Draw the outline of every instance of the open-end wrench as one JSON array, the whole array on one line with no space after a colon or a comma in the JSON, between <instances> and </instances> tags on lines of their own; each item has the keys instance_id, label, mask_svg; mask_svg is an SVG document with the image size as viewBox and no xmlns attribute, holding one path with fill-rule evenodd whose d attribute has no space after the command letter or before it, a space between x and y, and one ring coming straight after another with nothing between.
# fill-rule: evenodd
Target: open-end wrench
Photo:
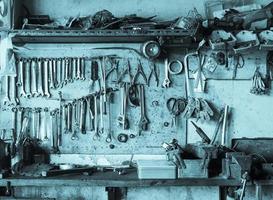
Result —
<instances>
[{"instance_id":1,"label":"open-end wrench","mask_svg":"<svg viewBox=\"0 0 273 200\"><path fill-rule=\"evenodd\" d=\"M57 128L58 142L58 147L62 146L62 136L64 124L62 118L63 120L63 114L64 116L63 109L64 101L62 92L60 91L58 92L59 98L59 107L56 112L57 112L57 126L58 124Z\"/></svg>"},{"instance_id":2,"label":"open-end wrench","mask_svg":"<svg viewBox=\"0 0 273 200\"><path fill-rule=\"evenodd\" d=\"M83 58L80 59L81 65L81 75L80 79L83 80L87 79L85 77L85 66L86 68L85 63L85 59Z\"/></svg>"},{"instance_id":3,"label":"open-end wrench","mask_svg":"<svg viewBox=\"0 0 273 200\"><path fill-rule=\"evenodd\" d=\"M85 99L80 99L80 131L82 134L86 134L86 101L83 100Z\"/></svg>"},{"instance_id":4,"label":"open-end wrench","mask_svg":"<svg viewBox=\"0 0 273 200\"><path fill-rule=\"evenodd\" d=\"M43 65L44 69L44 95L48 98L50 98L51 95L49 91L49 87L48 82L49 82L48 73L48 67L49 61L50 60L46 59L44 61L44 67Z\"/></svg>"},{"instance_id":5,"label":"open-end wrench","mask_svg":"<svg viewBox=\"0 0 273 200\"><path fill-rule=\"evenodd\" d=\"M23 71L24 73L23 68L23 60L20 58L17 63L18 65L17 64L18 68L17 70L18 74L17 81L16 85L19 87L20 86L22 86L23 78L24 78L23 75Z\"/></svg>"},{"instance_id":6,"label":"open-end wrench","mask_svg":"<svg viewBox=\"0 0 273 200\"><path fill-rule=\"evenodd\" d=\"M105 141L108 143L111 143L113 138L113 131L111 129L112 124L111 121L111 100L114 93L112 92L111 91L108 95L108 105L107 103L108 107L108 125L107 129L108 133Z\"/></svg>"},{"instance_id":7,"label":"open-end wrench","mask_svg":"<svg viewBox=\"0 0 273 200\"><path fill-rule=\"evenodd\" d=\"M60 65L61 63L61 70L62 74L61 72L60 85L61 89L64 85L65 83L65 77L66 71L65 62L66 64L65 58L61 58Z\"/></svg>"},{"instance_id":8,"label":"open-end wrench","mask_svg":"<svg viewBox=\"0 0 273 200\"><path fill-rule=\"evenodd\" d=\"M20 84L21 86L21 87L19 95L21 97L27 97L26 91L25 88L25 81L24 66L24 62L25 64L24 60L20 59L19 63L20 77L20 81L17 82L18 87Z\"/></svg>"},{"instance_id":9,"label":"open-end wrench","mask_svg":"<svg viewBox=\"0 0 273 200\"><path fill-rule=\"evenodd\" d=\"M74 81L73 78L73 73L72 69L73 71L72 62L71 58L67 58L67 69L66 67L67 73L67 81L68 83L72 83Z\"/></svg>"},{"instance_id":10,"label":"open-end wrench","mask_svg":"<svg viewBox=\"0 0 273 200\"><path fill-rule=\"evenodd\" d=\"M129 128L129 121L126 115L127 106L128 94L128 83L124 83L124 84L120 91L121 96L120 113L117 120L118 120L118 123L124 130Z\"/></svg>"},{"instance_id":11,"label":"open-end wrench","mask_svg":"<svg viewBox=\"0 0 273 200\"><path fill-rule=\"evenodd\" d=\"M88 121L89 123L88 126L89 124L88 129L89 131L93 131L94 129L94 115L93 111L91 107L91 97L93 96L88 96L90 97L86 97L85 99L87 106L89 121Z\"/></svg>"},{"instance_id":12,"label":"open-end wrench","mask_svg":"<svg viewBox=\"0 0 273 200\"><path fill-rule=\"evenodd\" d=\"M31 89L32 95L33 97L38 96L37 80L37 63L36 59L32 59L31 64Z\"/></svg>"},{"instance_id":13,"label":"open-end wrench","mask_svg":"<svg viewBox=\"0 0 273 200\"><path fill-rule=\"evenodd\" d=\"M19 105L20 102L17 95L16 79L16 77L10 77L11 81L12 93L10 97L11 99L11 105L15 105L13 106Z\"/></svg>"},{"instance_id":14,"label":"open-end wrench","mask_svg":"<svg viewBox=\"0 0 273 200\"><path fill-rule=\"evenodd\" d=\"M67 85L67 84L69 81L69 58L65 58L65 74L63 84L66 85Z\"/></svg>"},{"instance_id":15,"label":"open-end wrench","mask_svg":"<svg viewBox=\"0 0 273 200\"><path fill-rule=\"evenodd\" d=\"M168 59L165 59L165 78L162 85L163 88L169 88L171 83L170 79L169 78L169 69L168 64L169 66Z\"/></svg>"},{"instance_id":16,"label":"open-end wrench","mask_svg":"<svg viewBox=\"0 0 273 200\"><path fill-rule=\"evenodd\" d=\"M21 128L17 136L15 146L18 147L20 143L22 143L24 138L28 135L26 135L27 133L27 132L29 125L29 114L27 111L26 115L24 112L25 115L22 117L21 126L20 126ZM28 110L26 107L26 111Z\"/></svg>"},{"instance_id":17,"label":"open-end wrench","mask_svg":"<svg viewBox=\"0 0 273 200\"><path fill-rule=\"evenodd\" d=\"M139 123L139 133L140 135L142 131L146 131L148 128L148 124L150 123L148 117L147 119L146 111L145 102L145 98L144 85L139 85L140 89L140 99L141 113L141 117Z\"/></svg>"},{"instance_id":18,"label":"open-end wrench","mask_svg":"<svg viewBox=\"0 0 273 200\"><path fill-rule=\"evenodd\" d=\"M25 85L26 97L29 98L32 96L31 91L31 60L29 59L27 59L25 65Z\"/></svg>"},{"instance_id":19,"label":"open-end wrench","mask_svg":"<svg viewBox=\"0 0 273 200\"><path fill-rule=\"evenodd\" d=\"M73 105L70 103L68 103L67 106L67 120L66 124L67 128L67 132L64 133L72 133L73 129L72 128L72 117L73 113L72 115L73 109Z\"/></svg>"},{"instance_id":20,"label":"open-end wrench","mask_svg":"<svg viewBox=\"0 0 273 200\"><path fill-rule=\"evenodd\" d=\"M17 117L18 109L17 107L13 107L11 110L12 114L12 126L13 132L14 134L12 136L14 142L16 137L16 136L15 133L16 134L17 126L18 119Z\"/></svg>"},{"instance_id":21,"label":"open-end wrench","mask_svg":"<svg viewBox=\"0 0 273 200\"><path fill-rule=\"evenodd\" d=\"M106 76L105 57L103 57L101 63L101 81L102 79L101 89L103 97L103 106L101 110L101 113L102 111L104 115L107 115L107 108L106 110L107 105L107 101L106 86Z\"/></svg>"},{"instance_id":22,"label":"open-end wrench","mask_svg":"<svg viewBox=\"0 0 273 200\"><path fill-rule=\"evenodd\" d=\"M98 128L98 111L97 100L98 94L96 94L93 96L94 100L94 125L95 133L93 137L93 140L100 140L100 136Z\"/></svg>"},{"instance_id":23,"label":"open-end wrench","mask_svg":"<svg viewBox=\"0 0 273 200\"><path fill-rule=\"evenodd\" d=\"M51 144L52 148L54 151L58 150L58 142L57 129L56 110L52 110L54 111L50 111L50 115L51 127Z\"/></svg>"},{"instance_id":24,"label":"open-end wrench","mask_svg":"<svg viewBox=\"0 0 273 200\"><path fill-rule=\"evenodd\" d=\"M62 122L63 126L62 129L64 132L64 134L67 134L68 132L68 105L64 104L66 105L62 105L61 107L62 111Z\"/></svg>"},{"instance_id":25,"label":"open-end wrench","mask_svg":"<svg viewBox=\"0 0 273 200\"><path fill-rule=\"evenodd\" d=\"M48 126L48 118L49 110L46 106L46 108L44 108L44 113L43 124L44 128L43 126L44 130L44 136L43 141L48 141L49 140L48 135L48 129L49 131Z\"/></svg>"},{"instance_id":26,"label":"open-end wrench","mask_svg":"<svg viewBox=\"0 0 273 200\"><path fill-rule=\"evenodd\" d=\"M3 99L3 105L9 105L11 101L10 100L10 88L9 81L10 77L8 76L3 77L5 78L5 95Z\"/></svg>"},{"instance_id":27,"label":"open-end wrench","mask_svg":"<svg viewBox=\"0 0 273 200\"><path fill-rule=\"evenodd\" d=\"M74 100L72 104L73 108L72 106L73 114L73 133L71 137L72 140L77 140L79 139L77 135L77 133L79 130L78 114L78 108L77 104L78 104L76 100L75 101Z\"/></svg>"},{"instance_id":28,"label":"open-end wrench","mask_svg":"<svg viewBox=\"0 0 273 200\"><path fill-rule=\"evenodd\" d=\"M37 112L36 108L33 108L32 111L32 138L38 139L37 138L37 131L38 133L37 124Z\"/></svg>"},{"instance_id":29,"label":"open-end wrench","mask_svg":"<svg viewBox=\"0 0 273 200\"><path fill-rule=\"evenodd\" d=\"M77 67L76 80L79 80L81 77L81 58L77 58Z\"/></svg>"},{"instance_id":30,"label":"open-end wrench","mask_svg":"<svg viewBox=\"0 0 273 200\"><path fill-rule=\"evenodd\" d=\"M57 64L57 60L55 57L52 61L53 69L53 81L55 89L57 88L59 84L58 79L58 69L61 69L56 67L58 67Z\"/></svg>"},{"instance_id":31,"label":"open-end wrench","mask_svg":"<svg viewBox=\"0 0 273 200\"><path fill-rule=\"evenodd\" d=\"M43 73L42 60L40 59L37 60L38 66L38 92L37 97L42 96L44 96L43 83Z\"/></svg>"},{"instance_id":32,"label":"open-end wrench","mask_svg":"<svg viewBox=\"0 0 273 200\"><path fill-rule=\"evenodd\" d=\"M55 117L56 115L55 119L56 135L56 139L58 141L56 141L58 149L61 145L62 147L62 122L61 124L62 116L61 118L62 114L62 110L58 109L56 109L55 112Z\"/></svg>"},{"instance_id":33,"label":"open-end wrench","mask_svg":"<svg viewBox=\"0 0 273 200\"><path fill-rule=\"evenodd\" d=\"M35 113L36 111L36 130L35 134L37 135L35 135L36 139L41 140L42 140L41 133L41 114L42 108L36 108Z\"/></svg>"},{"instance_id":34,"label":"open-end wrench","mask_svg":"<svg viewBox=\"0 0 273 200\"><path fill-rule=\"evenodd\" d=\"M63 71L61 59L59 57L56 61L57 69L58 74L57 72L56 83L57 83L56 87L59 88L60 88L62 83L62 73L63 73L62 69Z\"/></svg>"},{"instance_id":35,"label":"open-end wrench","mask_svg":"<svg viewBox=\"0 0 273 200\"><path fill-rule=\"evenodd\" d=\"M17 127L16 132L17 134L20 133L22 124L22 122L21 124L22 120L24 109L23 107L19 107L18 110L17 123ZM16 142L16 139L15 140Z\"/></svg>"},{"instance_id":36,"label":"open-end wrench","mask_svg":"<svg viewBox=\"0 0 273 200\"><path fill-rule=\"evenodd\" d=\"M49 88L51 89L55 89L54 78L53 63L53 59L49 59L48 62L49 77L49 81L48 79L49 83Z\"/></svg>"},{"instance_id":37,"label":"open-end wrench","mask_svg":"<svg viewBox=\"0 0 273 200\"><path fill-rule=\"evenodd\" d=\"M71 60L72 68L72 76L73 80L75 80L77 75L77 59L75 58L71 58L72 62Z\"/></svg>"},{"instance_id":38,"label":"open-end wrench","mask_svg":"<svg viewBox=\"0 0 273 200\"><path fill-rule=\"evenodd\" d=\"M72 83L74 81L73 78L73 69L72 62L71 58L68 58L68 69L67 67L68 73L68 78L67 78L69 83Z\"/></svg>"}]
</instances>

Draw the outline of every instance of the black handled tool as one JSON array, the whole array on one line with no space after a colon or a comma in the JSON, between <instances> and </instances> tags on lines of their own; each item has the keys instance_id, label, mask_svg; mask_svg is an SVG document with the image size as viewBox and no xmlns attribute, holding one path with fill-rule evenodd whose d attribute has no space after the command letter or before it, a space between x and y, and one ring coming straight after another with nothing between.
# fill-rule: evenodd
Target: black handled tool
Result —
<instances>
[{"instance_id":1,"label":"black handled tool","mask_svg":"<svg viewBox=\"0 0 273 200\"><path fill-rule=\"evenodd\" d=\"M196 129L196 131L201 138L202 138L202 142L205 143L210 144L211 140L210 139L201 128L196 125L192 120L191 122Z\"/></svg>"}]
</instances>

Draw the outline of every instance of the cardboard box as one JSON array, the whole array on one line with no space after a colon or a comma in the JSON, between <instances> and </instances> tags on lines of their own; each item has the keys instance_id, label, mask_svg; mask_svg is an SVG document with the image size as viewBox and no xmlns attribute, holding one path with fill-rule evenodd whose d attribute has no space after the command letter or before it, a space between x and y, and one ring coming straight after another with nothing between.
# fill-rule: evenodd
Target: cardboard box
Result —
<instances>
[{"instance_id":1,"label":"cardboard box","mask_svg":"<svg viewBox=\"0 0 273 200\"><path fill-rule=\"evenodd\" d=\"M139 160L137 161L138 171L138 178L141 179L176 179L177 177L177 167L171 162L164 160Z\"/></svg>"}]
</instances>

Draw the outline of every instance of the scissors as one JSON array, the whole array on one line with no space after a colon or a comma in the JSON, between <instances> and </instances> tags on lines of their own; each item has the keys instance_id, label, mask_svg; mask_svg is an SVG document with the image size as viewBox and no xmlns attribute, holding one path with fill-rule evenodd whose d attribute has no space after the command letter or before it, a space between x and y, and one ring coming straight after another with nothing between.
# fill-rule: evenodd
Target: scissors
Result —
<instances>
[{"instance_id":1,"label":"scissors","mask_svg":"<svg viewBox=\"0 0 273 200\"><path fill-rule=\"evenodd\" d=\"M173 116L172 121L172 127L174 123L175 127L176 125L176 117L180 115L182 113L183 113L186 107L186 99L184 98L171 98L167 100L167 108L171 115Z\"/></svg>"},{"instance_id":2,"label":"scissors","mask_svg":"<svg viewBox=\"0 0 273 200\"><path fill-rule=\"evenodd\" d=\"M244 67L245 63L245 62L244 58L242 54L235 54L233 58L234 66L232 79L235 79L237 74L237 69L240 69Z\"/></svg>"}]
</instances>

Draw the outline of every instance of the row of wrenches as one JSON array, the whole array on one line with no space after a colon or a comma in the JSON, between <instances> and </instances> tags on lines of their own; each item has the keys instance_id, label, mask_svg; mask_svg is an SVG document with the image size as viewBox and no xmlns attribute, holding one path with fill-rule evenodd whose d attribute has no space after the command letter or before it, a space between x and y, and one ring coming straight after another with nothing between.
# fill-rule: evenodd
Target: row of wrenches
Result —
<instances>
[{"instance_id":1,"label":"row of wrenches","mask_svg":"<svg viewBox=\"0 0 273 200\"><path fill-rule=\"evenodd\" d=\"M79 140L78 133L85 134L90 132L94 132L93 140L101 140L103 132L107 132L105 141L108 143L112 142L113 137L113 133L111 130L111 120L110 116L111 110L111 101L109 100L107 106L107 111L103 111L102 105L103 103L103 98L101 94L97 93L82 98L73 100L71 103L62 104L60 107L50 111L49 108L25 108L21 107L11 109L15 115L13 119L15 123L14 126L19 138L23 130L27 130L29 136L40 141L51 141L52 148L56 150L60 146L62 145L62 134L71 134L71 140ZM114 94L112 90L108 95L109 98ZM28 123L23 123L27 119ZM105 119L108 115L109 119Z\"/></svg>"},{"instance_id":2,"label":"row of wrenches","mask_svg":"<svg viewBox=\"0 0 273 200\"><path fill-rule=\"evenodd\" d=\"M48 98L51 96L50 89L54 89L61 88L68 83L71 83L75 80L85 80L85 58L56 58L51 59L47 58L40 58L24 59L20 58L17 63L18 63L18 70L17 86L20 87L19 96L28 98L35 97L44 96Z\"/></svg>"}]
</instances>

